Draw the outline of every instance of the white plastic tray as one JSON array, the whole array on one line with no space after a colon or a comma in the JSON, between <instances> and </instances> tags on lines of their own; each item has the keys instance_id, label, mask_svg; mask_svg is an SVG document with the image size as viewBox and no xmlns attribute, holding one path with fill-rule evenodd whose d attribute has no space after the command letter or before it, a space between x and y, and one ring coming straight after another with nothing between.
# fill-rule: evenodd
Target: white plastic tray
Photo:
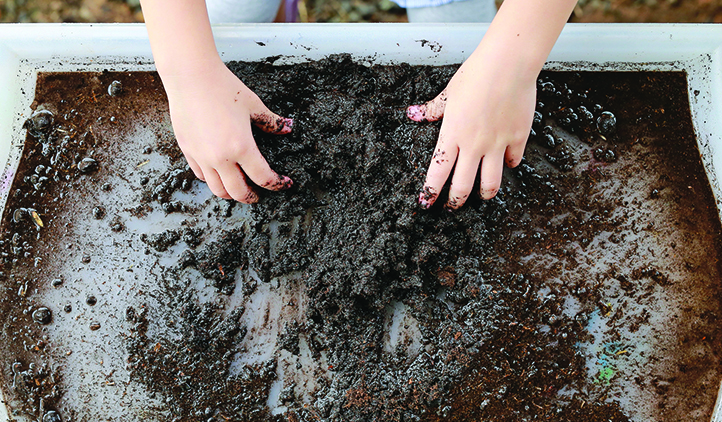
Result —
<instances>
[{"instance_id":1,"label":"white plastic tray","mask_svg":"<svg viewBox=\"0 0 722 422\"><path fill-rule=\"evenodd\" d=\"M690 95L692 114L704 163L719 209L721 196L717 175L722 173L722 104L722 56L722 27L709 25L665 24L571 24L566 27L552 53L547 67L581 70L681 70L687 71L690 92L699 91L698 95ZM0 115L0 166L3 184L10 183L14 170L12 166L21 152L24 135L22 125L30 109L37 71L152 70L152 57L144 25L112 24L91 25L71 24L2 24L0 28ZM219 26L214 29L218 48L224 60L251 60L280 55L289 63L321 58L334 53L349 53L359 60L380 63L444 64L461 62L475 47L485 32L484 25L342 24L278 24L262 25ZM718 394L718 400L711 422L722 422L722 399L717 391L709 391L711 395ZM0 405L0 422L9 421L4 404ZM6 198L3 194L0 203L4 206Z\"/></svg>"}]
</instances>

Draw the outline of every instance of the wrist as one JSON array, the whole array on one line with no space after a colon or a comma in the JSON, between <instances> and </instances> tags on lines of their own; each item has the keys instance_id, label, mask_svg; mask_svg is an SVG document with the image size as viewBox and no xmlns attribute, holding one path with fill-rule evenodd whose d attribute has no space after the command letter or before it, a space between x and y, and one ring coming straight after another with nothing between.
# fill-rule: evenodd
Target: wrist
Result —
<instances>
[{"instance_id":1,"label":"wrist","mask_svg":"<svg viewBox=\"0 0 722 422\"><path fill-rule=\"evenodd\" d=\"M217 54L203 57L198 57L190 59L186 57L181 60L172 60L162 61L156 60L156 67L163 83L164 88L169 95L180 90L185 90L195 86L199 87L204 85L204 81L208 80L212 81L218 79L217 75L222 71L226 70L225 65Z\"/></svg>"},{"instance_id":2,"label":"wrist","mask_svg":"<svg viewBox=\"0 0 722 422\"><path fill-rule=\"evenodd\" d=\"M540 55L538 51L522 50L511 48L503 43L495 42L490 42L486 44L482 41L478 48L474 51L467 61L473 62L482 69L486 69L500 78L513 75L516 80L522 83L531 83L535 84L538 76L546 60L546 55Z\"/></svg>"}]
</instances>

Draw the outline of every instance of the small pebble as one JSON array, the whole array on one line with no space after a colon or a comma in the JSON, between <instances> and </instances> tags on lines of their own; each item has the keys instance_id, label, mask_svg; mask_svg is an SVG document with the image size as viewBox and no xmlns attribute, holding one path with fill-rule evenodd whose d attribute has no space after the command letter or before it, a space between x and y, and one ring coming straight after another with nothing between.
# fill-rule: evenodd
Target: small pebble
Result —
<instances>
[{"instance_id":1,"label":"small pebble","mask_svg":"<svg viewBox=\"0 0 722 422\"><path fill-rule=\"evenodd\" d=\"M14 223L19 223L23 221L28 213L26 208L18 208L13 212L13 216L12 219Z\"/></svg>"},{"instance_id":2,"label":"small pebble","mask_svg":"<svg viewBox=\"0 0 722 422\"><path fill-rule=\"evenodd\" d=\"M52 410L45 412L45 414L43 417L42 422L62 422L62 420L60 416L56 411Z\"/></svg>"},{"instance_id":3,"label":"small pebble","mask_svg":"<svg viewBox=\"0 0 722 422\"><path fill-rule=\"evenodd\" d=\"M86 303L91 306L92 306L96 305L97 301L96 297L94 296L88 296L86 299Z\"/></svg>"},{"instance_id":4,"label":"small pebble","mask_svg":"<svg viewBox=\"0 0 722 422\"><path fill-rule=\"evenodd\" d=\"M52 313L49 309L45 307L41 307L36 310L32 313L32 318L37 324L45 325L49 324L52 320Z\"/></svg>"},{"instance_id":5,"label":"small pebble","mask_svg":"<svg viewBox=\"0 0 722 422\"><path fill-rule=\"evenodd\" d=\"M89 327L91 331L95 331L100 329L101 327L100 323L96 322L91 322L90 326Z\"/></svg>"},{"instance_id":6,"label":"small pebble","mask_svg":"<svg viewBox=\"0 0 722 422\"><path fill-rule=\"evenodd\" d=\"M72 305L68 304L64 306L64 310L67 314L68 313L72 312Z\"/></svg>"},{"instance_id":7,"label":"small pebble","mask_svg":"<svg viewBox=\"0 0 722 422\"><path fill-rule=\"evenodd\" d=\"M78 165L78 170L82 173L87 174L97 170L98 166L98 164L96 160L92 158L87 157L82 160L81 161Z\"/></svg>"},{"instance_id":8,"label":"small pebble","mask_svg":"<svg viewBox=\"0 0 722 422\"><path fill-rule=\"evenodd\" d=\"M39 137L45 133L51 128L54 123L54 117L53 113L48 110L40 110L33 113L29 119L24 123L23 128L27 129L28 133L35 137Z\"/></svg>"},{"instance_id":9,"label":"small pebble","mask_svg":"<svg viewBox=\"0 0 722 422\"><path fill-rule=\"evenodd\" d=\"M617 158L616 154L611 149L603 148L596 148L593 154L596 159L602 162L609 163L616 162Z\"/></svg>"},{"instance_id":10,"label":"small pebble","mask_svg":"<svg viewBox=\"0 0 722 422\"><path fill-rule=\"evenodd\" d=\"M555 139L553 135L549 134L546 134L542 136L542 144L548 148L554 148L556 145Z\"/></svg>"},{"instance_id":11,"label":"small pebble","mask_svg":"<svg viewBox=\"0 0 722 422\"><path fill-rule=\"evenodd\" d=\"M541 92L545 94L554 94L556 90L555 91L555 86L550 82L545 82L541 84Z\"/></svg>"},{"instance_id":12,"label":"small pebble","mask_svg":"<svg viewBox=\"0 0 722 422\"><path fill-rule=\"evenodd\" d=\"M608 136L614 133L616 129L616 117L610 112L606 111L601 113L597 120L597 126L599 133L603 136Z\"/></svg>"},{"instance_id":13,"label":"small pebble","mask_svg":"<svg viewBox=\"0 0 722 422\"><path fill-rule=\"evenodd\" d=\"M115 80L109 85L108 90L108 94L111 96L117 96L121 94L123 90L122 83L119 81Z\"/></svg>"}]
</instances>

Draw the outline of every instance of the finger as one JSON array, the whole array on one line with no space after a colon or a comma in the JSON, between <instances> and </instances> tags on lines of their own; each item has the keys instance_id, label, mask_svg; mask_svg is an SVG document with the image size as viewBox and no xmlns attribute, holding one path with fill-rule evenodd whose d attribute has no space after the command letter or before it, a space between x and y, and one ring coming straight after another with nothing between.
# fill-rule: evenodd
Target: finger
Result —
<instances>
[{"instance_id":1,"label":"finger","mask_svg":"<svg viewBox=\"0 0 722 422\"><path fill-rule=\"evenodd\" d=\"M450 145L442 141L440 134L440 138L429 166L425 183L419 198L419 203L423 208L428 209L433 205L450 174L456 160L458 153L458 147L455 145Z\"/></svg>"},{"instance_id":2,"label":"finger","mask_svg":"<svg viewBox=\"0 0 722 422\"><path fill-rule=\"evenodd\" d=\"M258 148L255 142L251 142L242 154L238 155L242 158L238 163L247 177L259 186L266 189L275 191L286 190L293 186L293 182L289 177L280 175L273 171L270 167Z\"/></svg>"},{"instance_id":3,"label":"finger","mask_svg":"<svg viewBox=\"0 0 722 422\"><path fill-rule=\"evenodd\" d=\"M449 192L449 196L445 207L450 210L454 210L459 208L464 205L473 189L474 183L479 170L479 166L481 159L478 155L465 153L462 149L459 154L455 167Z\"/></svg>"},{"instance_id":4,"label":"finger","mask_svg":"<svg viewBox=\"0 0 722 422\"><path fill-rule=\"evenodd\" d=\"M293 123L293 119L282 117L270 111L259 99L251 112L251 121L260 129L265 132L273 134L286 134L292 132Z\"/></svg>"},{"instance_id":5,"label":"finger","mask_svg":"<svg viewBox=\"0 0 722 422\"><path fill-rule=\"evenodd\" d=\"M444 114L447 99L446 88L434 99L424 104L418 105L413 105L408 107L406 113L408 118L414 121L419 122L436 121L442 118Z\"/></svg>"},{"instance_id":6,"label":"finger","mask_svg":"<svg viewBox=\"0 0 722 422\"><path fill-rule=\"evenodd\" d=\"M501 182L503 171L503 158L502 154L488 154L482 160L480 174L480 194L482 198L487 200L493 198L498 192Z\"/></svg>"},{"instance_id":7,"label":"finger","mask_svg":"<svg viewBox=\"0 0 722 422\"><path fill-rule=\"evenodd\" d=\"M523 157L524 152L525 148L525 142L521 142L521 143L509 145L506 150L505 155L505 161L506 165L510 168L514 168L520 164Z\"/></svg>"},{"instance_id":8,"label":"finger","mask_svg":"<svg viewBox=\"0 0 722 422\"><path fill-rule=\"evenodd\" d=\"M230 197L239 202L249 204L257 202L259 198L257 193L249 186L246 176L240 167L236 164L226 168L220 173L223 184L224 187Z\"/></svg>"},{"instance_id":9,"label":"finger","mask_svg":"<svg viewBox=\"0 0 722 422\"><path fill-rule=\"evenodd\" d=\"M197 162L188 156L186 154L186 160L189 166L192 170L198 179L205 181L205 177L204 176L201 168L197 163Z\"/></svg>"},{"instance_id":10,"label":"finger","mask_svg":"<svg viewBox=\"0 0 722 422\"><path fill-rule=\"evenodd\" d=\"M206 177L206 182L209 188L213 194L224 199L232 199L226 190L222 182L220 177L216 171L212 169L203 173Z\"/></svg>"}]
</instances>

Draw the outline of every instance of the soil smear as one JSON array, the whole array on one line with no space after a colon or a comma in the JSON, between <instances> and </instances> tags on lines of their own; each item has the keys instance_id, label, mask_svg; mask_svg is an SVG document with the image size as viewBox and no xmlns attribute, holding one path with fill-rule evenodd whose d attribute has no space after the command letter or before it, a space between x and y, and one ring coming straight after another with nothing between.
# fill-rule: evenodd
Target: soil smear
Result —
<instances>
[{"instance_id":1,"label":"soil smear","mask_svg":"<svg viewBox=\"0 0 722 422\"><path fill-rule=\"evenodd\" d=\"M443 209L444 196L428 211L416 204L441 124L415 123L405 117L405 106L431 99L440 92L458 67L363 66L342 55L306 64L275 66L272 61L228 65L273 111L296 120L292 134L281 136L254 132L261 151L275 170L294 179L294 188L283 192L261 191L260 203L248 206L215 198L193 175L173 140L160 80L152 73L40 74L22 160L16 172L2 222L1 325L2 387L14 419L35 421L150 420L189 421L661 421L710 419L720 379L720 221L696 144L683 73L545 72L538 79L538 109L522 165L505 171L502 188L492 201L472 197L462 209L450 213Z\"/></svg>"}]
</instances>

